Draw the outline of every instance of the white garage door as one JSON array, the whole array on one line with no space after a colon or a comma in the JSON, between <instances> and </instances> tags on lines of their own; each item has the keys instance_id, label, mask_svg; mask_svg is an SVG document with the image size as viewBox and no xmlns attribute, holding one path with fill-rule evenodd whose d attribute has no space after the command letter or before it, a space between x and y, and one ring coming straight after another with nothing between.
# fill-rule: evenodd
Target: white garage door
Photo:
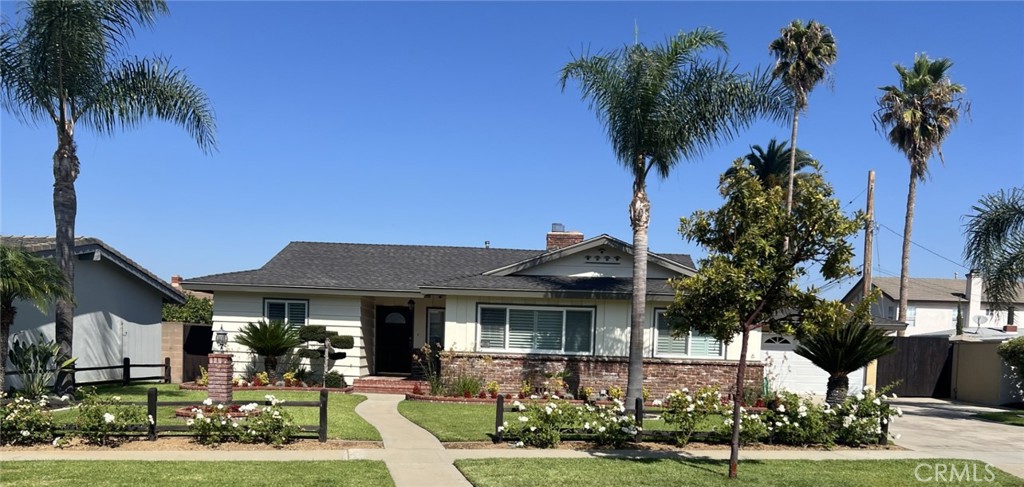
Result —
<instances>
[{"instance_id":1,"label":"white garage door","mask_svg":"<svg viewBox=\"0 0 1024 487\"><path fill-rule=\"evenodd\" d=\"M798 355L794 352L798 342L794 337L764 333L762 337L762 360L766 361L771 358L771 369L765 368L766 377L770 372L774 387L800 394L810 394L824 396L826 392L828 374L805 358ZM859 392L863 389L865 372L863 368L849 374L849 390L851 394Z\"/></svg>"}]
</instances>

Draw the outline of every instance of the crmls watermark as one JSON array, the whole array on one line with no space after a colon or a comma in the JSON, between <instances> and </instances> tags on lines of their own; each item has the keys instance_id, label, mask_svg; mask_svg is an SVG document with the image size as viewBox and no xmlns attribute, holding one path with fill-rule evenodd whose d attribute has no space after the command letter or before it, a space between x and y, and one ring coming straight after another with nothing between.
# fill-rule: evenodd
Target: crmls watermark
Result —
<instances>
[{"instance_id":1,"label":"crmls watermark","mask_svg":"<svg viewBox=\"0 0 1024 487\"><path fill-rule=\"evenodd\" d=\"M996 477L993 466L989 464L981 464L977 462L965 462L959 463L921 463L916 466L914 473L916 480L920 482L939 482L943 483L964 482L993 482Z\"/></svg>"}]
</instances>

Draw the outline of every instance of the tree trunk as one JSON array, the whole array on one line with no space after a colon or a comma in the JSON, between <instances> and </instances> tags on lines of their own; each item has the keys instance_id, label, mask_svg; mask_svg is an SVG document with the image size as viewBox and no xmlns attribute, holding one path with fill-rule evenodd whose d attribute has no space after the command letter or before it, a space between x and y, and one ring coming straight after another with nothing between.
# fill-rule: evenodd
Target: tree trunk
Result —
<instances>
[{"instance_id":1,"label":"tree trunk","mask_svg":"<svg viewBox=\"0 0 1024 487\"><path fill-rule=\"evenodd\" d=\"M278 358L275 356L267 355L264 359L264 366L269 380L273 381L278 363ZM325 361L329 360L325 352Z\"/></svg>"},{"instance_id":2,"label":"tree trunk","mask_svg":"<svg viewBox=\"0 0 1024 487\"><path fill-rule=\"evenodd\" d=\"M74 257L75 222L77 211L77 199L74 184L79 172L79 162L73 137L73 125L69 122L57 127L58 147L53 157L54 189L53 200L56 229L55 256L56 262L64 277L68 298L58 298L55 303L55 340L61 349L56 362L59 364L72 357L73 335ZM65 375L64 383L55 385L55 393L60 394L66 393L72 388L70 376Z\"/></svg>"},{"instance_id":3,"label":"tree trunk","mask_svg":"<svg viewBox=\"0 0 1024 487\"><path fill-rule=\"evenodd\" d=\"M634 194L630 207L630 218L633 231L633 288L630 330L628 374L626 397L626 407L633 411L637 398L642 398L643 380L643 363L648 247L648 231L650 212L650 203L647 196L644 180L639 178L634 183Z\"/></svg>"},{"instance_id":4,"label":"tree trunk","mask_svg":"<svg viewBox=\"0 0 1024 487\"><path fill-rule=\"evenodd\" d=\"M797 152L797 136L798 118L799 112L798 108L794 106L791 140L788 184L786 204L787 215L788 214L792 213L794 183L795 163Z\"/></svg>"},{"instance_id":5,"label":"tree trunk","mask_svg":"<svg viewBox=\"0 0 1024 487\"><path fill-rule=\"evenodd\" d=\"M909 273L912 227L916 196L916 186L917 178L912 164L911 174L908 191L903 240L901 264L899 296L899 304L897 320L902 322L906 320L908 301Z\"/></svg>"},{"instance_id":6,"label":"tree trunk","mask_svg":"<svg viewBox=\"0 0 1024 487\"><path fill-rule=\"evenodd\" d=\"M848 375L843 375L841 376L830 376L827 383L826 402L831 406L835 406L841 404L845 399L849 391L849 380Z\"/></svg>"},{"instance_id":7,"label":"tree trunk","mask_svg":"<svg viewBox=\"0 0 1024 487\"><path fill-rule=\"evenodd\" d=\"M729 477L731 479L736 478L738 473L738 459L740 444L741 404L743 395L745 378L745 372L747 359L749 332L749 327L745 323L742 328L742 332L741 353L739 361L734 393L733 396L733 412L732 416L733 422L730 450Z\"/></svg>"},{"instance_id":8,"label":"tree trunk","mask_svg":"<svg viewBox=\"0 0 1024 487\"><path fill-rule=\"evenodd\" d=\"M9 353L8 346L10 334L17 310L15 306L13 306L13 302L4 302L0 304L0 366L0 392L4 392L6 385L5 379L6 375L6 367Z\"/></svg>"}]
</instances>

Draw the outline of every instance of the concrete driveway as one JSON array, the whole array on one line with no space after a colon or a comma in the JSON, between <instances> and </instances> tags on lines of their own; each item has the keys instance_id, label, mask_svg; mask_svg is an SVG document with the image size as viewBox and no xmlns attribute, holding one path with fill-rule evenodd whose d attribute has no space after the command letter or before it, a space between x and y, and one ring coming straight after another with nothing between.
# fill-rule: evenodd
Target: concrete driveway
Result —
<instances>
[{"instance_id":1,"label":"concrete driveway","mask_svg":"<svg viewBox=\"0 0 1024 487\"><path fill-rule=\"evenodd\" d=\"M901 435L896 444L918 452L932 454L936 457L973 459L989 463L1016 476L1024 478L1024 427L1007 425L971 418L973 414L981 412L998 412L1002 409L958 403L953 401L927 398L901 398L892 402L903 410L904 416L892 422L891 433Z\"/></svg>"}]
</instances>

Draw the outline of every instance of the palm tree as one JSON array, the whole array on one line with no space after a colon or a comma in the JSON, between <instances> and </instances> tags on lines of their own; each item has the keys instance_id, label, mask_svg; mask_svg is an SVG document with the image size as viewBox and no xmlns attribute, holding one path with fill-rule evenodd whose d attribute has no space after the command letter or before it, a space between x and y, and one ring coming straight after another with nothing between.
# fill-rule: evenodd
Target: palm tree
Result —
<instances>
[{"instance_id":1,"label":"palm tree","mask_svg":"<svg viewBox=\"0 0 1024 487\"><path fill-rule=\"evenodd\" d=\"M1008 191L1002 191L984 196L972 209L974 213L968 216L965 231L967 238L964 254L965 260L970 263L971 268L980 271L983 279L985 292L989 300L1000 305L1009 305L1015 301L1024 280L1024 188L1013 188Z\"/></svg>"},{"instance_id":2,"label":"palm tree","mask_svg":"<svg viewBox=\"0 0 1024 487\"><path fill-rule=\"evenodd\" d=\"M57 149L53 155L54 188L53 199L56 228L56 263L63 273L68 297L56 301L56 338L64 358L71 356L73 331L72 286L74 281L73 248L77 202L74 184L80 170L74 137L76 126L85 126L101 134L111 134L119 129L136 127L144 120L154 118L172 122L184 128L205 153L215 149L215 122L208 98L181 70L170 66L165 58L129 58L122 55L134 33L135 25L150 26L158 15L168 12L164 0L30 0L25 7L22 23L16 27L4 25L0 43L0 69L3 73L0 89L3 107L23 122L47 121L56 127Z\"/></svg>"},{"instance_id":3,"label":"palm tree","mask_svg":"<svg viewBox=\"0 0 1024 487\"><path fill-rule=\"evenodd\" d=\"M869 307L874 298L862 302L855 311L832 314L829 318L841 320L836 324L820 323L816 332L800 339L800 343L795 352L829 374L826 393L826 402L832 405L841 404L848 394L850 373L863 367L883 356L895 351L891 337L887 337L884 331L870 326ZM837 306L844 306L840 303L833 303Z\"/></svg>"},{"instance_id":4,"label":"palm tree","mask_svg":"<svg viewBox=\"0 0 1024 487\"><path fill-rule=\"evenodd\" d=\"M264 370L271 375L275 374L278 362L278 357L284 355L302 343L298 327L279 320L269 322L261 321L257 323L249 323L242 328L239 335L236 339L237 343L249 348L256 354L264 357Z\"/></svg>"},{"instance_id":5,"label":"palm tree","mask_svg":"<svg viewBox=\"0 0 1024 487\"><path fill-rule=\"evenodd\" d=\"M578 80L583 99L588 101L607 131L616 159L633 175L633 197L628 209L633 233L633 283L627 391L627 405L631 408L637 398L642 396L642 359L647 280L648 231L650 204L646 191L646 179L653 170L664 179L680 160L697 157L723 140L729 139L758 117L766 115L777 120L786 120L788 93L766 74L745 75L716 59L710 61L702 56L707 51L725 52L726 46L722 33L705 28L688 33L682 32L668 39L665 44L649 47L638 42L603 55L580 55L564 66L560 74L563 92L569 79Z\"/></svg>"},{"instance_id":6,"label":"palm tree","mask_svg":"<svg viewBox=\"0 0 1024 487\"><path fill-rule=\"evenodd\" d=\"M747 163L752 167L761 183L764 187L782 187L788 177L792 150L787 147L785 141L778 143L773 137L765 150L759 145L751 145L751 152L744 157ZM799 172L805 168L820 169L819 162L812 157L807 151L797 149L795 159L795 171ZM726 171L724 176L728 177L734 175L737 169L734 165Z\"/></svg>"},{"instance_id":7,"label":"palm tree","mask_svg":"<svg viewBox=\"0 0 1024 487\"><path fill-rule=\"evenodd\" d=\"M781 36L770 43L769 50L777 59L773 74L793 93L793 105L791 147L797 149L797 131L799 114L807 108L809 94L816 85L828 77L830 66L835 63L837 56L837 48L834 37L829 29L813 20L809 21L805 24L797 18L780 31ZM796 152L791 152L788 179L787 200L786 204L787 212L792 210L793 177L796 170Z\"/></svg>"},{"instance_id":8,"label":"palm tree","mask_svg":"<svg viewBox=\"0 0 1024 487\"><path fill-rule=\"evenodd\" d=\"M23 249L0 243L0 365L0 391L4 390L4 373L8 357L8 345L11 329L18 311L14 304L14 300L24 300L33 304L44 313L52 300L69 296L63 275L53 261L37 257Z\"/></svg>"},{"instance_id":9,"label":"palm tree","mask_svg":"<svg viewBox=\"0 0 1024 487\"><path fill-rule=\"evenodd\" d=\"M906 208L901 265L898 320L906 320L909 278L910 247L917 181L925 181L928 174L928 161L934 152L944 164L941 146L958 120L961 112L969 110L969 106L961 95L965 90L962 85L951 82L946 74L953 64L948 58L932 60L925 55L918 54L911 69L898 64L894 66L900 77L900 86L887 86L880 88L884 93L878 101L879 108L874 115L876 126L888 130L887 140L906 156L910 165L910 177Z\"/></svg>"}]
</instances>

